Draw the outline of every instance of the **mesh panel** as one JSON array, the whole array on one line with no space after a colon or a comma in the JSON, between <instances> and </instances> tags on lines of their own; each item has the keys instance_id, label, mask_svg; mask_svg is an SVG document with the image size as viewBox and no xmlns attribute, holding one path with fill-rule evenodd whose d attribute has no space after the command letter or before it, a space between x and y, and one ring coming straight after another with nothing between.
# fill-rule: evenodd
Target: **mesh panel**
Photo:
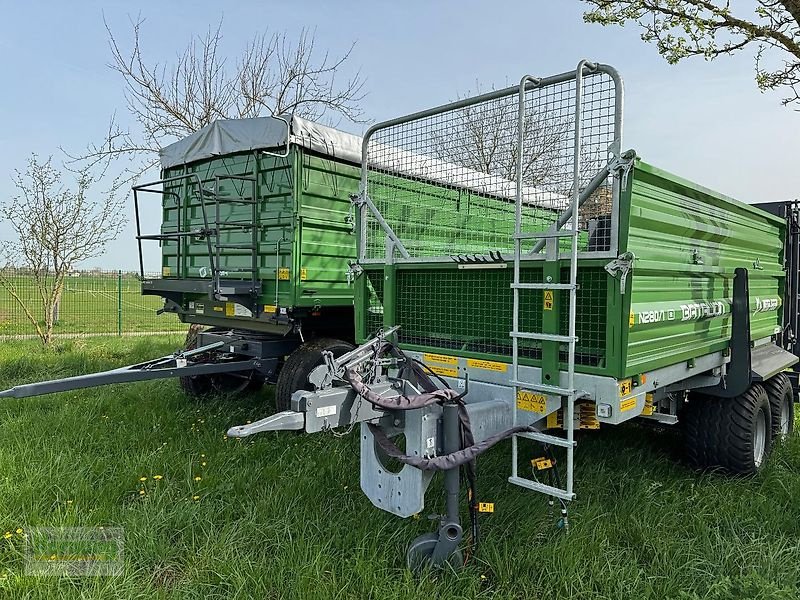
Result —
<instances>
[{"instance_id":1,"label":"mesh panel","mask_svg":"<svg viewBox=\"0 0 800 600\"><path fill-rule=\"evenodd\" d=\"M508 291L513 275L512 269L480 269L460 270L451 268L397 271L397 323L401 324L398 341L402 344L457 351L511 356L512 296ZM580 269L578 278L579 288L577 295L577 332L576 365L603 366L606 344L606 288L607 276L602 267ZM526 291L520 306L520 327L526 331L541 331L543 292L539 290ZM377 293L371 294L367 321L367 333L372 334L382 326L382 309L383 271L369 270L367 274L370 286ZM520 357L541 359L541 342L520 339ZM533 266L522 271L521 280L527 282L542 282L542 270ZM566 331L568 315L568 296L564 294L560 310L561 328ZM562 349L561 360L567 361L566 344ZM568 278L568 272L564 269L561 277Z\"/></svg>"},{"instance_id":2,"label":"mesh panel","mask_svg":"<svg viewBox=\"0 0 800 600\"><path fill-rule=\"evenodd\" d=\"M369 140L368 157L367 193L412 257L513 252L518 145L518 94L512 94L378 130ZM570 204L574 181L575 81L570 80L529 90L525 93L522 158L523 208L523 231L546 230ZM614 82L608 74L598 73L585 76L581 115L582 133L579 191L605 166L615 133ZM581 208L579 247L580 251L606 251L610 249L612 192L608 179ZM365 257L383 258L385 250L385 233L372 214L367 214Z\"/></svg>"}]
</instances>

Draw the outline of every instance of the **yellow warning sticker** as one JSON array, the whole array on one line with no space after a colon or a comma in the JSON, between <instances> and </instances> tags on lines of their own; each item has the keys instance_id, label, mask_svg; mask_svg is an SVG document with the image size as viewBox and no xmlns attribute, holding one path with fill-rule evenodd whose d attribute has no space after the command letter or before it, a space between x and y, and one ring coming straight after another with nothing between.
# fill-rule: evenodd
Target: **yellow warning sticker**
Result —
<instances>
[{"instance_id":1,"label":"yellow warning sticker","mask_svg":"<svg viewBox=\"0 0 800 600\"><path fill-rule=\"evenodd\" d=\"M546 398L544 395L535 393L527 390L519 390L517 393L517 409L543 414L546 412Z\"/></svg>"},{"instance_id":2,"label":"yellow warning sticker","mask_svg":"<svg viewBox=\"0 0 800 600\"><path fill-rule=\"evenodd\" d=\"M538 470L544 470L549 469L553 467L553 463L550 459L543 457L539 457L541 458L536 458L531 460L531 465Z\"/></svg>"},{"instance_id":3,"label":"yellow warning sticker","mask_svg":"<svg viewBox=\"0 0 800 600\"><path fill-rule=\"evenodd\" d=\"M635 316L633 311L631 311L629 317L629 328L632 328L635 324Z\"/></svg>"},{"instance_id":4,"label":"yellow warning sticker","mask_svg":"<svg viewBox=\"0 0 800 600\"><path fill-rule=\"evenodd\" d=\"M235 304L231 302L229 302L225 304L225 315L228 316L234 316L235 314Z\"/></svg>"},{"instance_id":5,"label":"yellow warning sticker","mask_svg":"<svg viewBox=\"0 0 800 600\"><path fill-rule=\"evenodd\" d=\"M632 391L632 380L631 378L619 381L619 390L620 398L629 395Z\"/></svg>"},{"instance_id":6,"label":"yellow warning sticker","mask_svg":"<svg viewBox=\"0 0 800 600\"><path fill-rule=\"evenodd\" d=\"M171 273L171 269L169 266L165 266L163 267L162 268L162 276L164 276L165 277L170 275Z\"/></svg>"},{"instance_id":7,"label":"yellow warning sticker","mask_svg":"<svg viewBox=\"0 0 800 600\"><path fill-rule=\"evenodd\" d=\"M435 365L429 365L428 368L434 373L441 376L454 377L458 377L458 369L454 367L447 367Z\"/></svg>"},{"instance_id":8,"label":"yellow warning sticker","mask_svg":"<svg viewBox=\"0 0 800 600\"><path fill-rule=\"evenodd\" d=\"M445 355L430 353L423 353L423 362L427 363L430 362L445 364L450 365L458 365L458 358Z\"/></svg>"},{"instance_id":9,"label":"yellow warning sticker","mask_svg":"<svg viewBox=\"0 0 800 600\"><path fill-rule=\"evenodd\" d=\"M282 267L278 269L278 279L284 281L288 281L290 278L290 273L289 269L285 267Z\"/></svg>"},{"instance_id":10,"label":"yellow warning sticker","mask_svg":"<svg viewBox=\"0 0 800 600\"><path fill-rule=\"evenodd\" d=\"M625 411L631 410L636 407L637 401L637 397L633 397L622 401L620 404L620 411L624 412Z\"/></svg>"},{"instance_id":11,"label":"yellow warning sticker","mask_svg":"<svg viewBox=\"0 0 800 600\"><path fill-rule=\"evenodd\" d=\"M268 314L273 314L277 313L277 306L275 305L264 305L264 312Z\"/></svg>"},{"instance_id":12,"label":"yellow warning sticker","mask_svg":"<svg viewBox=\"0 0 800 600\"><path fill-rule=\"evenodd\" d=\"M469 367L477 368L494 371L501 372L506 372L508 367L506 363L475 359L468 359L467 363Z\"/></svg>"},{"instance_id":13,"label":"yellow warning sticker","mask_svg":"<svg viewBox=\"0 0 800 600\"><path fill-rule=\"evenodd\" d=\"M482 513L493 513L494 511L494 503L480 502L478 505L478 511Z\"/></svg>"},{"instance_id":14,"label":"yellow warning sticker","mask_svg":"<svg viewBox=\"0 0 800 600\"><path fill-rule=\"evenodd\" d=\"M552 290L545 290L543 298L543 310L553 310L554 295Z\"/></svg>"},{"instance_id":15,"label":"yellow warning sticker","mask_svg":"<svg viewBox=\"0 0 800 600\"><path fill-rule=\"evenodd\" d=\"M300 280L302 281L306 281L307 279L307 269L305 268L301 268L300 271Z\"/></svg>"},{"instance_id":16,"label":"yellow warning sticker","mask_svg":"<svg viewBox=\"0 0 800 600\"><path fill-rule=\"evenodd\" d=\"M218 312L223 312L224 308L221 306L213 306L213 311Z\"/></svg>"},{"instance_id":17,"label":"yellow warning sticker","mask_svg":"<svg viewBox=\"0 0 800 600\"><path fill-rule=\"evenodd\" d=\"M642 415L645 416L650 416L654 414L654 397L652 393L647 393L645 399L645 404L643 408Z\"/></svg>"}]
</instances>

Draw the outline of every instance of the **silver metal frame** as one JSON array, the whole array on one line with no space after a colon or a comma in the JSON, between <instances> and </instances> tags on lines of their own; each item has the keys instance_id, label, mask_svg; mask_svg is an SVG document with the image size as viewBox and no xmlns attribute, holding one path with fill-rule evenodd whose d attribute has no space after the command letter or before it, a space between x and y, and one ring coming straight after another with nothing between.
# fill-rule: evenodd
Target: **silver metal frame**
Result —
<instances>
[{"instance_id":1,"label":"silver metal frame","mask_svg":"<svg viewBox=\"0 0 800 600\"><path fill-rule=\"evenodd\" d=\"M518 94L523 102L525 91L566 82L575 78L576 74L575 70L540 79L529 76L523 78L524 83L453 102L378 123L369 128L363 137L360 191L361 199L358 204L358 261L363 264L383 264L384 260L380 258L371 259L366 256L368 211L372 212L381 227L387 235L387 242L392 238L403 256L394 258L396 263L452 263L451 257L410 257L397 236L369 199L368 181L369 165L369 144L372 137L381 130L466 107ZM619 158L622 146L624 92L624 83L618 71L609 65L581 61L581 74L592 63L591 73L603 73L612 78L615 88L614 140L608 150L613 157ZM612 201L610 249L606 251L590 252L578 252L578 258L616 258L618 252L619 210L619 196L621 189L619 177L612 173ZM537 254L526 254L521 260L545 260L544 256ZM510 262L515 260L514 254L502 253L502 259Z\"/></svg>"}]
</instances>

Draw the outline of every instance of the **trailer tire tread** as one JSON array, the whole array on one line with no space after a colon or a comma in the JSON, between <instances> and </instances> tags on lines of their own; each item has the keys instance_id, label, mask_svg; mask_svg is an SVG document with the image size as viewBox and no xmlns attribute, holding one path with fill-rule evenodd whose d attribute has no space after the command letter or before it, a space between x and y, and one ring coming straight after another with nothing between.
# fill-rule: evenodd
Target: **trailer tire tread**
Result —
<instances>
[{"instance_id":1,"label":"trailer tire tread","mask_svg":"<svg viewBox=\"0 0 800 600\"><path fill-rule=\"evenodd\" d=\"M790 435L794 429L794 395L790 380L785 373L778 373L763 383L763 386L769 398L771 411L772 435L772 439L773 443L779 440L782 434L781 430L782 412L782 404L787 394L789 398L789 409L788 430L786 433Z\"/></svg>"},{"instance_id":2,"label":"trailer tire tread","mask_svg":"<svg viewBox=\"0 0 800 600\"><path fill-rule=\"evenodd\" d=\"M739 396L732 398L719 398L694 394L684 412L684 430L687 458L694 467L701 469L717 468L732 474L750 475L758 471L761 465L757 465L753 456L756 418L760 410L765 410L767 426L764 454L761 464L763 464L771 445L771 410L767 393L761 385L755 384Z\"/></svg>"},{"instance_id":3,"label":"trailer tire tread","mask_svg":"<svg viewBox=\"0 0 800 600\"><path fill-rule=\"evenodd\" d=\"M292 394L299 389L311 389L307 379L311 371L321 363L322 350L332 350L335 356L339 356L353 349L353 345L341 340L333 338L317 338L302 345L293 351L287 358L279 374L275 391L276 410L281 411L290 410L290 402Z\"/></svg>"}]
</instances>

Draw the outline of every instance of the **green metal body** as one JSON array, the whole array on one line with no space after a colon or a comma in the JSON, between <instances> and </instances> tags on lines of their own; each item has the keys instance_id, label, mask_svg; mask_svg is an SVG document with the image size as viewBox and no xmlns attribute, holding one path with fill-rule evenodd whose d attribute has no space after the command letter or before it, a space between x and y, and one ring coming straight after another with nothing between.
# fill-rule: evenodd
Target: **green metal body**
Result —
<instances>
[{"instance_id":1,"label":"green metal body","mask_svg":"<svg viewBox=\"0 0 800 600\"><path fill-rule=\"evenodd\" d=\"M620 275L613 276L604 269L613 257L579 259L578 283L576 371L622 379L726 349L730 340L732 288L735 267L749 269L752 339L766 338L777 333L784 277L782 262L784 221L637 160L619 197L619 254L631 253L636 257L622 289ZM512 261L467 270L454 262L399 262L393 265L368 264L356 283L356 335L361 342L382 326L401 325L397 340L405 349L506 363L510 362L512 318ZM542 290L528 290L522 300L520 330L566 333L568 310L565 292L553 291L553 307L546 311ZM520 340L521 364L540 366L554 377L566 362L566 349L553 342ZM567 261L525 260L521 280L541 283L548 274L553 282L568 281ZM451 226L483 227L479 215ZM586 239L581 236L578 249L585 249ZM447 235L439 223L436 235ZM420 194L420 211L426 202Z\"/></svg>"},{"instance_id":2,"label":"green metal body","mask_svg":"<svg viewBox=\"0 0 800 600\"><path fill-rule=\"evenodd\" d=\"M233 175L256 178L258 240L257 249L257 278L261 283L261 293L257 300L257 311L244 311L229 302L212 300L204 293L183 293L179 315L184 322L276 332L285 329L288 317L330 317L339 320L338 327L352 330L353 290L347 279L348 261L355 257L355 237L350 217L351 207L349 196L358 191L359 168L352 164L316 154L297 145L291 145L285 157L262 152L229 155L163 170L164 179L194 173L202 180ZM209 241L203 235L162 242L162 278L167 279L207 280L210 276ZM181 196L180 215L174 196L164 195L161 233L204 229L203 209L195 179L167 183L165 189ZM246 222L251 219L252 205L225 201L225 196L249 196L252 183L222 178L218 185L220 219L222 223ZM235 272L226 273L226 269L248 268L252 258L250 248L226 248L220 249L219 268L224 279L250 279L251 273ZM245 246L252 241L251 230L244 228L223 231L219 239L220 244ZM212 195L206 194L206 220L213 220L216 207Z\"/></svg>"}]
</instances>

